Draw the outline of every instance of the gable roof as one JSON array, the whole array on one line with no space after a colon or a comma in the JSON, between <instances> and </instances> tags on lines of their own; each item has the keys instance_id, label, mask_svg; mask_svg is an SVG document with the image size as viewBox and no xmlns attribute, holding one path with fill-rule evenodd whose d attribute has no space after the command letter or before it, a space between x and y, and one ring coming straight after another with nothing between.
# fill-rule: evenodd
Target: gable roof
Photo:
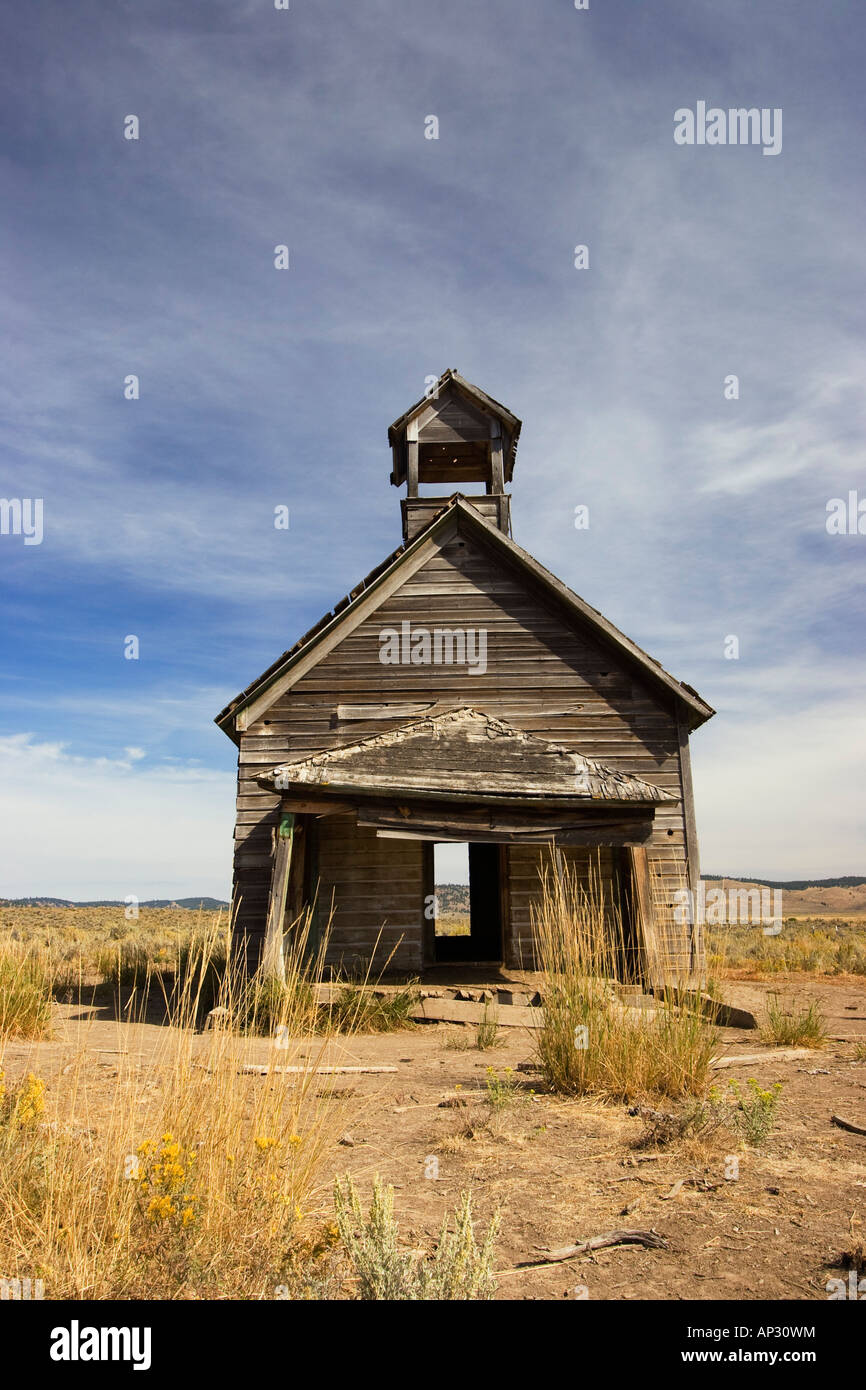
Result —
<instances>
[{"instance_id":1,"label":"gable roof","mask_svg":"<svg viewBox=\"0 0 866 1390\"><path fill-rule=\"evenodd\" d=\"M507 561L532 578L565 613L591 626L593 633L639 671L659 690L679 701L691 730L706 721L716 712L690 686L677 680L635 643L478 512L464 497L456 492L409 544L399 547L353 588L340 602L217 715L215 722L236 741L237 719L266 693L279 683L272 699L332 649L344 634L343 629L351 630L388 595L374 596L388 583L401 580L401 571L406 570L406 577L424 564L432 543L457 520L472 529ZM318 647L320 655L310 661Z\"/></svg>"},{"instance_id":2,"label":"gable roof","mask_svg":"<svg viewBox=\"0 0 866 1390\"><path fill-rule=\"evenodd\" d=\"M518 800L579 804L586 802L613 804L623 802L647 806L665 802L677 802L678 798L639 777L616 771L559 743L549 742L471 707L461 707L441 714L415 719L395 729L362 738L356 742L275 767L256 780L268 790L319 787L330 795L387 792L438 799Z\"/></svg>"},{"instance_id":3,"label":"gable roof","mask_svg":"<svg viewBox=\"0 0 866 1390\"><path fill-rule=\"evenodd\" d=\"M486 413L494 415L505 428L509 441L503 462L504 466L504 482L512 481L518 440L523 422L503 405L464 378L454 369L447 369L438 379L435 386L392 423L388 430L388 442L393 448L400 443L407 425L416 414L433 406L442 390L451 383L464 395ZM402 480L394 475L392 482L398 483Z\"/></svg>"}]
</instances>

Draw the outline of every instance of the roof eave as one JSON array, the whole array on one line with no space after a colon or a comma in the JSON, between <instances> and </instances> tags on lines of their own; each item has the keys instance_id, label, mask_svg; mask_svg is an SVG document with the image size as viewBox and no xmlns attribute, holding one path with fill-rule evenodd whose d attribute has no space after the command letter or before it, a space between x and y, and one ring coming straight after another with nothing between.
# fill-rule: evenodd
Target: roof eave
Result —
<instances>
[{"instance_id":1,"label":"roof eave","mask_svg":"<svg viewBox=\"0 0 866 1390\"><path fill-rule=\"evenodd\" d=\"M638 663L650 679L667 689L690 712L689 729L696 728L717 713L694 689L676 678L607 619L567 586L531 555L459 497L454 504L471 522L484 530L495 544L520 563L567 604L603 633L617 650Z\"/></svg>"},{"instance_id":2,"label":"roof eave","mask_svg":"<svg viewBox=\"0 0 866 1390\"><path fill-rule=\"evenodd\" d=\"M453 369L449 369L436 381L436 392L449 382L453 382L458 388L474 399L484 408L495 415L508 426L511 437L510 454L515 452L522 424L521 420L506 407L483 391L473 383L469 382ZM430 404L436 397L432 392L423 396L388 427L388 442L392 447L399 441L405 427L412 417Z\"/></svg>"},{"instance_id":3,"label":"roof eave","mask_svg":"<svg viewBox=\"0 0 866 1390\"><path fill-rule=\"evenodd\" d=\"M319 640L350 613L355 605L386 581L395 568L416 551L438 530L444 528L455 509L459 497L455 495L424 529L417 534L409 544L398 548L384 566L369 572L373 577L369 583L364 581L352 591L353 598L340 600L325 618L309 630L310 640ZM215 718L214 722L237 743L237 732L233 722L239 712L284 675L309 649L311 643L301 638L271 666L229 703Z\"/></svg>"},{"instance_id":4,"label":"roof eave","mask_svg":"<svg viewBox=\"0 0 866 1390\"><path fill-rule=\"evenodd\" d=\"M256 777L257 784L266 790L275 791L288 798L309 798L317 792L325 799L347 800L369 797L408 800L433 800L448 803L472 803L519 807L554 807L576 809L591 807L613 809L646 808L677 803L680 799L662 790L657 798L609 798L582 796L552 791L529 793L482 791L455 792L449 789L373 783L312 782L306 781L289 782L277 788L273 784L280 768Z\"/></svg>"}]
</instances>

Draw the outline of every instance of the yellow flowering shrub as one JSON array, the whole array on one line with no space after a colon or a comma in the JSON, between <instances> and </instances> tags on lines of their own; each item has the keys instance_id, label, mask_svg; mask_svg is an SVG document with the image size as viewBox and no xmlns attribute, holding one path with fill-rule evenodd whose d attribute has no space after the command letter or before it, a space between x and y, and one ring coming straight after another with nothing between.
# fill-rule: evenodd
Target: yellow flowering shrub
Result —
<instances>
[{"instance_id":1,"label":"yellow flowering shrub","mask_svg":"<svg viewBox=\"0 0 866 1390\"><path fill-rule=\"evenodd\" d=\"M6 1086L2 1071L0 1071L0 1122L8 1123L12 1128L22 1128L35 1123L45 1111L45 1082L31 1073L22 1081L16 1085Z\"/></svg>"},{"instance_id":2,"label":"yellow flowering shrub","mask_svg":"<svg viewBox=\"0 0 866 1390\"><path fill-rule=\"evenodd\" d=\"M196 1218L197 1193L191 1190L195 1175L196 1154L194 1150L187 1150L168 1132L163 1134L160 1144L147 1140L137 1148L138 1168L136 1177L139 1208L149 1223L157 1225L166 1224L184 1230L193 1225Z\"/></svg>"}]
</instances>

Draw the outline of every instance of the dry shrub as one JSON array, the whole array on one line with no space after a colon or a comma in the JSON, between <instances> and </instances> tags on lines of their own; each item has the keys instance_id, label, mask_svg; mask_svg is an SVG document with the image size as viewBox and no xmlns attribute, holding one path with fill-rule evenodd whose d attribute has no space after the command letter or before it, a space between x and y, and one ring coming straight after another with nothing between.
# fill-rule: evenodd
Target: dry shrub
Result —
<instances>
[{"instance_id":1,"label":"dry shrub","mask_svg":"<svg viewBox=\"0 0 866 1390\"><path fill-rule=\"evenodd\" d=\"M754 1079L749 1079L745 1089L735 1080L729 1080L727 1094L713 1084L705 1095L689 1099L677 1113L656 1110L642 1105L632 1107L629 1113L640 1116L646 1123L646 1129L636 1142L635 1148L662 1148L684 1139L707 1140L724 1128L752 1145L758 1145L769 1135L775 1123L782 1090L781 1082L765 1089Z\"/></svg>"},{"instance_id":2,"label":"dry shrub","mask_svg":"<svg viewBox=\"0 0 866 1390\"><path fill-rule=\"evenodd\" d=\"M470 1192L463 1192L453 1218L453 1232L447 1215L441 1228L435 1253L426 1260L421 1253L401 1249L398 1228L393 1212L394 1188L384 1188L378 1176L374 1180L370 1209L366 1217L351 1177L345 1176L345 1190L339 1180L335 1181L334 1200L338 1229L346 1259L352 1271L358 1296L361 1300L420 1301L488 1300L494 1297L496 1283L492 1268L493 1252L500 1225L500 1215L497 1211L480 1243L476 1242Z\"/></svg>"},{"instance_id":3,"label":"dry shrub","mask_svg":"<svg viewBox=\"0 0 866 1390\"><path fill-rule=\"evenodd\" d=\"M541 900L531 910L537 952L543 976L544 1023L536 1035L536 1058L550 1087L567 1094L593 1093L626 1100L643 1095L682 1097L699 1092L706 1086L716 1041L715 1029L703 1014L686 1006L686 989L678 990L675 971L669 971L670 986L651 1011L631 1008L619 998L613 983L624 975L634 979L638 971L634 945L627 940L619 903L606 894L600 875L593 870L587 884L555 856L541 868Z\"/></svg>"}]
</instances>

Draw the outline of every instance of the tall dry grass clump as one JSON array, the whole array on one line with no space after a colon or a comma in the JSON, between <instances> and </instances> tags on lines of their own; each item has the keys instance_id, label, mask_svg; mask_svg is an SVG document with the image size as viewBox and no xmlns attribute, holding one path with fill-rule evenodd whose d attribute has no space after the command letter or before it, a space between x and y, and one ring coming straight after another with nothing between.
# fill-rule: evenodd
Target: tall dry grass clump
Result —
<instances>
[{"instance_id":1,"label":"tall dry grass clump","mask_svg":"<svg viewBox=\"0 0 866 1390\"><path fill-rule=\"evenodd\" d=\"M322 1176L322 1154L341 1129L340 1104L333 1100L328 1078L315 1073L329 1038L309 1031L310 1008L325 949L309 950L310 922L306 917L288 934L286 984L248 977L238 966L225 933L213 932L199 942L168 1001L170 1016L155 1053L138 1060L154 1033L140 1022L130 1024L110 1089L97 1092L97 1064L82 1031L72 1062L47 1081L33 1075L13 1086L6 1077L0 1117L0 1267L5 1277L42 1279L46 1298L274 1298L277 1288L303 1294L313 1276L309 1265L336 1240L336 1230L311 1238L309 1218L327 1210L328 1175ZM213 985L212 962L221 962L217 997L221 1026L203 1033L195 1028ZM266 1076L243 1071L253 1046L255 1061L273 1068ZM266 1019L267 1042L251 1040L249 1029Z\"/></svg>"},{"instance_id":2,"label":"tall dry grass clump","mask_svg":"<svg viewBox=\"0 0 866 1390\"><path fill-rule=\"evenodd\" d=\"M619 902L594 869L585 882L555 855L541 869L541 896L531 913L539 965L545 978L542 987L544 1021L536 1036L537 1060L548 1083L559 1092L570 1094L597 1094L625 1100L644 1095L684 1097L705 1088L716 1043L715 1029L703 1014L675 1001L684 998L671 971L669 988L650 1010L634 1007L616 991L616 980L637 978L639 964L638 949L626 932Z\"/></svg>"},{"instance_id":3,"label":"tall dry grass clump","mask_svg":"<svg viewBox=\"0 0 866 1390\"><path fill-rule=\"evenodd\" d=\"M804 1005L791 1004L786 1009L777 995L771 995L767 1003L767 1017L762 1033L764 1040L778 1046L792 1046L818 1049L824 1047L828 1039L826 1020L816 1000L812 1000Z\"/></svg>"},{"instance_id":4,"label":"tall dry grass clump","mask_svg":"<svg viewBox=\"0 0 866 1390\"><path fill-rule=\"evenodd\" d=\"M53 977L48 954L44 948L7 940L0 948L0 1043L10 1038L39 1040L50 1035L51 1007Z\"/></svg>"}]
</instances>

